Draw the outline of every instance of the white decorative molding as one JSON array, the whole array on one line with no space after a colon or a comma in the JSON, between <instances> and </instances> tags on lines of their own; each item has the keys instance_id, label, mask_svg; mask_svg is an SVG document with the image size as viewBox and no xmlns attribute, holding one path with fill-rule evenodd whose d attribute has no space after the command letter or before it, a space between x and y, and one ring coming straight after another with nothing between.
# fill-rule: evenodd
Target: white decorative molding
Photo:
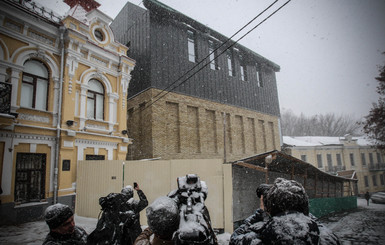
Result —
<instances>
[{"instance_id":1,"label":"white decorative molding","mask_svg":"<svg viewBox=\"0 0 385 245\"><path fill-rule=\"evenodd\" d=\"M75 142L75 146L93 147L106 148L118 149L117 148L118 143L114 142L99 141L83 139L76 139Z\"/></svg>"},{"instance_id":2,"label":"white decorative molding","mask_svg":"<svg viewBox=\"0 0 385 245\"><path fill-rule=\"evenodd\" d=\"M31 114L21 113L18 115L18 119L32 121L44 123L49 123L49 117L39 116Z\"/></svg>"},{"instance_id":3,"label":"white decorative molding","mask_svg":"<svg viewBox=\"0 0 385 245\"><path fill-rule=\"evenodd\" d=\"M7 23L6 21L4 27L5 25L5 27L15 31L21 33L22 29L21 26L15 24L15 23L7 21Z\"/></svg>"},{"instance_id":4,"label":"white decorative molding","mask_svg":"<svg viewBox=\"0 0 385 245\"><path fill-rule=\"evenodd\" d=\"M91 56L90 60L102 65L106 67L108 67L108 63L105 61L99 58L100 57Z\"/></svg>"},{"instance_id":5,"label":"white decorative molding","mask_svg":"<svg viewBox=\"0 0 385 245\"><path fill-rule=\"evenodd\" d=\"M32 31L30 31L29 34L30 37L34 39L42 42L49 45L53 46L54 44L53 40L44 36L39 33Z\"/></svg>"},{"instance_id":6,"label":"white decorative molding","mask_svg":"<svg viewBox=\"0 0 385 245\"><path fill-rule=\"evenodd\" d=\"M87 129L96 130L102 131L106 131L107 130L106 126L94 124L87 123L86 126Z\"/></svg>"},{"instance_id":7,"label":"white decorative molding","mask_svg":"<svg viewBox=\"0 0 385 245\"><path fill-rule=\"evenodd\" d=\"M120 151L125 152L127 152L127 147L125 146L120 146Z\"/></svg>"},{"instance_id":8,"label":"white decorative molding","mask_svg":"<svg viewBox=\"0 0 385 245\"><path fill-rule=\"evenodd\" d=\"M36 153L36 151L37 145L35 143L31 143L30 146L30 152L32 153Z\"/></svg>"},{"instance_id":9,"label":"white decorative molding","mask_svg":"<svg viewBox=\"0 0 385 245\"><path fill-rule=\"evenodd\" d=\"M63 147L73 148L74 144L73 141L64 141L63 143Z\"/></svg>"},{"instance_id":10,"label":"white decorative molding","mask_svg":"<svg viewBox=\"0 0 385 245\"><path fill-rule=\"evenodd\" d=\"M107 160L113 160L113 151L117 149L118 143L112 142L97 141L82 139L76 139L75 141L75 145L77 148L78 153L77 157L78 162L80 160L84 160L84 149L92 147L94 148L94 152L97 151L98 153L99 149L106 149L107 151Z\"/></svg>"}]
</instances>

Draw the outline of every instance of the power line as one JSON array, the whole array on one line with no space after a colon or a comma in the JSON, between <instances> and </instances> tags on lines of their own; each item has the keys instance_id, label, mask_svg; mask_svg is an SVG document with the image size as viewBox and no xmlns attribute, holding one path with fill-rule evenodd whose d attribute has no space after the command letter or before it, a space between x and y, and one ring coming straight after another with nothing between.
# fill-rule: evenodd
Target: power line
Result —
<instances>
[{"instance_id":1,"label":"power line","mask_svg":"<svg viewBox=\"0 0 385 245\"><path fill-rule=\"evenodd\" d=\"M254 30L280 10L290 2L292 0L289 0L286 2L276 10L260 22L245 34L220 53L220 54L216 56L213 60L217 59L220 56L246 36L251 32ZM148 108L155 103L172 91L186 82L197 73L201 71L204 68L211 63L211 59L210 61L196 71L185 79L179 84L168 91L163 95L156 99L150 103L144 108L141 110L143 111ZM192 69L189 70L189 71L182 75L179 79L183 77L189 73ZM203 62L207 57L208 56L206 56L199 64ZM159 94L165 91L166 90L162 90ZM172 83L175 84L178 80L174 82ZM196 65L192 68L194 68L198 65Z\"/></svg>"},{"instance_id":2,"label":"power line","mask_svg":"<svg viewBox=\"0 0 385 245\"><path fill-rule=\"evenodd\" d=\"M278 2L278 0L276 0L266 8L250 21L224 42L221 45L217 47L205 57L202 59L196 64L186 72L169 85L156 95L152 98L154 99L164 92L173 85L197 67L213 54L215 55L215 52L223 46L228 42L235 36L249 25L256 19L264 13L270 8ZM211 60L208 62L211 63Z\"/></svg>"}]
</instances>

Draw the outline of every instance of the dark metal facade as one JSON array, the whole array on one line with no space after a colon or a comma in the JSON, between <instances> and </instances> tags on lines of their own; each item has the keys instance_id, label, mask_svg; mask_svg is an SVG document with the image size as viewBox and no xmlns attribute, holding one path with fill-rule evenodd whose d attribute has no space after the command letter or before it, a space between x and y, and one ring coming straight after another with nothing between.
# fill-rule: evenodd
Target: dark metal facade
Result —
<instances>
[{"instance_id":1,"label":"dark metal facade","mask_svg":"<svg viewBox=\"0 0 385 245\"><path fill-rule=\"evenodd\" d=\"M127 97L131 97L150 87L168 90L179 93L210 100L217 102L241 107L272 115L279 116L279 107L277 87L275 72L279 71L279 66L237 43L229 49L233 52L233 66L235 70L234 76L229 75L227 58L225 49L234 42L229 42L218 49L217 54L224 53L216 58L218 69L211 69L209 65L202 67L209 62L209 58L204 58L209 55L209 42L212 41L217 47L224 43L228 38L157 1L151 0L145 0L144 5L147 9L142 8L128 2L115 19L111 25L117 40L130 47L129 56L136 60L137 64L132 74L132 78ZM195 32L195 39L197 62L191 62L188 58L188 30ZM241 61L246 69L247 80L243 81L241 77ZM259 70L260 84L257 80ZM203 59L202 64L197 63Z\"/></svg>"}]
</instances>

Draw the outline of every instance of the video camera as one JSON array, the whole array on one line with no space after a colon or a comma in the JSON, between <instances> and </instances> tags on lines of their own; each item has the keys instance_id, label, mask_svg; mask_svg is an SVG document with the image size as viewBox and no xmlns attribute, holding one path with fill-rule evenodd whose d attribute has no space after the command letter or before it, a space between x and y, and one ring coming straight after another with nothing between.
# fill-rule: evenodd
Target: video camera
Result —
<instances>
[{"instance_id":1,"label":"video camera","mask_svg":"<svg viewBox=\"0 0 385 245\"><path fill-rule=\"evenodd\" d=\"M205 194L202 190L202 184L199 177L195 174L188 174L185 176L177 178L178 190L177 192L180 210L180 225L174 237L176 244L209 244L212 239L210 229L211 227L209 218L204 216L207 211L204 202L205 198Z\"/></svg>"}]
</instances>

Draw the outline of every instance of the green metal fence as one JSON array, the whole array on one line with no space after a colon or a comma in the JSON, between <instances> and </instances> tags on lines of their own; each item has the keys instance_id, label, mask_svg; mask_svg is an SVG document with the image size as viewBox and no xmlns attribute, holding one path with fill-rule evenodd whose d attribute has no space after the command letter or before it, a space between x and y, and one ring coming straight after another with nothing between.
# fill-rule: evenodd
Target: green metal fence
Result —
<instances>
[{"instance_id":1,"label":"green metal fence","mask_svg":"<svg viewBox=\"0 0 385 245\"><path fill-rule=\"evenodd\" d=\"M330 213L353 209L357 208L357 197L355 196L348 196L348 197L326 198L319 198L311 199L309 200L310 212L312 214L318 218L326 215Z\"/></svg>"}]
</instances>

